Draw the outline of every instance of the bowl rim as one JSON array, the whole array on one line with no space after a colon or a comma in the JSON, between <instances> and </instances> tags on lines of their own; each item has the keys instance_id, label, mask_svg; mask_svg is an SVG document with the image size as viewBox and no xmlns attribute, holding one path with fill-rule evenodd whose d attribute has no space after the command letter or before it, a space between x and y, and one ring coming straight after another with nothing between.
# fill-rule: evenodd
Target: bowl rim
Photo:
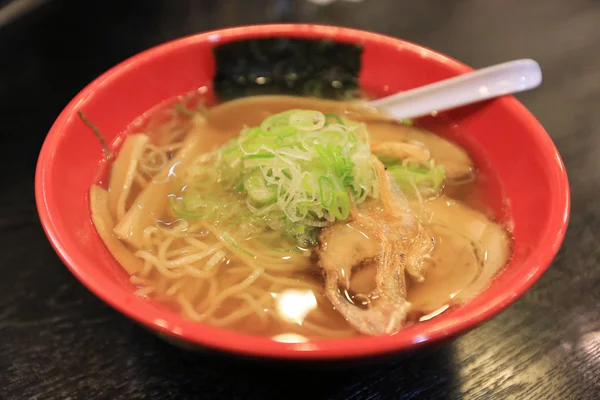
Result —
<instances>
[{"instance_id":1,"label":"bowl rim","mask_svg":"<svg viewBox=\"0 0 600 400\"><path fill-rule=\"evenodd\" d=\"M42 146L36 167L35 184L36 205L41 223L50 243L72 274L92 292L106 303L132 319L158 332L186 342L218 350L250 356L291 359L339 359L365 357L397 352L453 336L471 329L505 309L533 285L549 266L562 244L568 223L570 208L570 190L565 167L556 147L542 126L528 110L511 95L497 99L507 111L518 117L526 128L536 138L548 160L553 160L552 178L559 189L551 206L551 219L540 243L527 258L527 271L511 282L511 289L504 291L491 302L484 303L466 313L457 314L445 322L436 324L434 319L429 321L428 330L422 335L398 335L348 338L341 340L318 340L305 343L281 343L265 337L247 335L167 315L158 308L150 305L144 306L133 302L130 293L121 297L111 295L124 289L120 286L81 266L71 255L68 245L52 221L60 217L52 204L48 202L48 195L52 190L46 183L50 173L53 154L63 127L74 114L77 107L88 98L102 85L155 58L164 56L174 49L184 48L194 43L271 36L318 38L329 37L353 43L371 42L392 44L443 63L456 74L470 72L471 68L460 62L436 51L404 40L368 31L326 25L304 24L260 24L213 30L168 41L139 53L114 66L91 82L74 97L62 111L52 126Z\"/></svg>"}]
</instances>

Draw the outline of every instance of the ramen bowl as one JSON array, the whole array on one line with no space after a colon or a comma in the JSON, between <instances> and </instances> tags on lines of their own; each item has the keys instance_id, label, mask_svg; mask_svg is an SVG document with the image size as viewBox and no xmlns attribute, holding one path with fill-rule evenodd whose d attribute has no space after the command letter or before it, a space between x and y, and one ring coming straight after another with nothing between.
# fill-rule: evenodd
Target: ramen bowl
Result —
<instances>
[{"instance_id":1,"label":"ramen bowl","mask_svg":"<svg viewBox=\"0 0 600 400\"><path fill-rule=\"evenodd\" d=\"M343 97L360 89L377 98L472 71L468 66L432 50L398 39L364 31L327 26L305 25L264 25L233 28L198 34L169 42L143 52L110 69L87 86L66 106L52 127L41 150L36 171L35 192L40 220L51 243L70 271L93 293L120 312L171 341L184 344L189 348L203 348L262 358L322 360L372 357L399 352L463 333L499 313L530 288L550 265L563 240L569 217L569 187L563 163L551 139L533 115L511 95L438 115L432 121L445 121L438 133L455 141L470 151L477 166L498 178L502 188L489 203L493 215L511 231L513 238L513 256L506 268L492 282L488 288L471 300L436 317L410 326L392 335L307 341L303 343L285 343L193 322L164 307L137 296L128 276L105 247L91 222L89 187L95 181L103 155L101 146L76 113L81 110L95 123L108 142L115 142L134 120L156 106L185 93L199 91L209 99L220 100L261 93L278 92ZM290 72L301 85L289 85Z\"/></svg>"}]
</instances>

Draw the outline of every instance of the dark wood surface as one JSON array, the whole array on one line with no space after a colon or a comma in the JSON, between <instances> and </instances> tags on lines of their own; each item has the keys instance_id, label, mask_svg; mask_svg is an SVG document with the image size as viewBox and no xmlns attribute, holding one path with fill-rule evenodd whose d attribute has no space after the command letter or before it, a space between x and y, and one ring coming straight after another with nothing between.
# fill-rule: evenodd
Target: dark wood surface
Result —
<instances>
[{"instance_id":1,"label":"dark wood surface","mask_svg":"<svg viewBox=\"0 0 600 400\"><path fill-rule=\"evenodd\" d=\"M0 179L0 399L173 399L196 398L233 399L423 399L446 398L496 399L600 399L600 235L600 0L419 0L365 0L359 3L340 1L323 8L306 1L222 0L53 1L0 27L0 136L2 153ZM188 353L165 343L99 301L67 271L49 245L38 221L34 204L33 181L36 158L45 135L55 117L77 91L108 67L145 48L182 35L225 26L283 20L324 23L358 27L397 36L429 46L476 67L522 57L538 59L545 74L542 88L519 97L547 128L565 160L572 187L573 205L570 227L563 247L550 269L529 292L499 316L457 339L382 363L352 370L320 368L307 369L244 363L227 358Z\"/></svg>"}]
</instances>

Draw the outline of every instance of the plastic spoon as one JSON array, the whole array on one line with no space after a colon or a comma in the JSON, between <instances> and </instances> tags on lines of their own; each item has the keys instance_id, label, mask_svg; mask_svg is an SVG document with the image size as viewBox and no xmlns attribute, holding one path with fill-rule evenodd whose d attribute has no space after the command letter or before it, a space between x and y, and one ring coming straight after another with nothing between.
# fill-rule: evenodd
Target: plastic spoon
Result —
<instances>
[{"instance_id":1,"label":"plastic spoon","mask_svg":"<svg viewBox=\"0 0 600 400\"><path fill-rule=\"evenodd\" d=\"M398 120L419 117L496 97L520 92L533 89L540 85L543 77L538 63L530 59L521 59L492 66L414 89L409 90L369 102L368 105L373 107L390 117Z\"/></svg>"}]
</instances>

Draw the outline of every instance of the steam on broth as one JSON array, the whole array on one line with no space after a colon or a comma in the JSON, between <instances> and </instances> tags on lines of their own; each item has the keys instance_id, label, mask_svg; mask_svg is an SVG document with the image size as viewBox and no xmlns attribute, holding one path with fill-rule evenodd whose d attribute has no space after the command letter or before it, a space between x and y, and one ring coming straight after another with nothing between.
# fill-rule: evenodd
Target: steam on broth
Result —
<instances>
[{"instance_id":1,"label":"steam on broth","mask_svg":"<svg viewBox=\"0 0 600 400\"><path fill-rule=\"evenodd\" d=\"M410 324L433 317L481 292L508 261L511 249L509 234L489 217L469 196L477 191L476 171L467 152L457 145L418 127L383 120L381 116L354 104L306 98L281 96L257 96L223 103L208 110L183 104L157 113L142 132L127 136L112 166L107 189L93 184L90 197L93 222L107 247L129 275L140 296L165 304L193 321L287 341L367 335L392 334Z\"/></svg>"}]
</instances>

